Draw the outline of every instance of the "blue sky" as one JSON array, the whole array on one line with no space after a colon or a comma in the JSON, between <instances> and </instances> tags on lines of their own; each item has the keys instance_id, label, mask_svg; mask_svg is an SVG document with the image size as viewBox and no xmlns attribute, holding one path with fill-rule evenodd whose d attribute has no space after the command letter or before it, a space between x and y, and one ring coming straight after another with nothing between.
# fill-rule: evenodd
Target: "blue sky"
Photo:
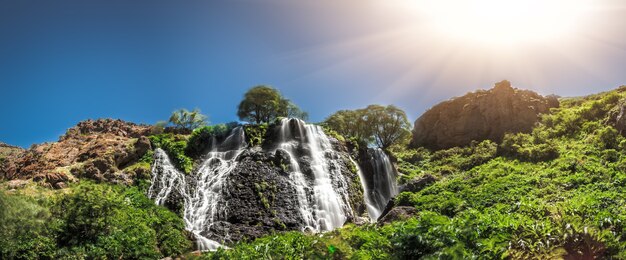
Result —
<instances>
[{"instance_id":1,"label":"blue sky","mask_svg":"<svg viewBox=\"0 0 626 260\"><path fill-rule=\"evenodd\" d=\"M419 14L382 6L376 1L192 1L0 1L0 141L25 147L35 143L54 141L70 127L87 118L118 118L140 123L151 123L165 119L177 108L199 108L210 117L212 123L236 121L236 107L246 89L258 84L272 85L310 114L311 121L321 121L336 110L359 108L373 103L394 104L404 109L412 121L435 103L480 88L488 88L498 81L508 78L516 87L532 89L544 94L554 93L565 96L583 95L615 88L626 83L626 10L619 1L608 1L581 29L565 41L509 48L471 47L457 40L435 39L418 28L422 20Z\"/></svg>"}]
</instances>

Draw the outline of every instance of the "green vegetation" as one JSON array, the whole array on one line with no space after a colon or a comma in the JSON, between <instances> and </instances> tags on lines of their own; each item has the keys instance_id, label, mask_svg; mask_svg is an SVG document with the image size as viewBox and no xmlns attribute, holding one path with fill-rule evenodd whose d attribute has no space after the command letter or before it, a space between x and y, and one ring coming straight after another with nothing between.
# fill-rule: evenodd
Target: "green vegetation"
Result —
<instances>
[{"instance_id":1,"label":"green vegetation","mask_svg":"<svg viewBox=\"0 0 626 260\"><path fill-rule=\"evenodd\" d=\"M349 225L339 230L321 235L305 235L295 232L279 234L236 245L232 250L220 251L203 256L209 259L251 259L272 258L285 259L318 258L373 259L563 259L585 259L602 258L626 259L626 200L626 140L610 125L625 100L626 89L621 89L588 97L562 100L561 107L544 116L530 134L507 134L500 145L491 141L475 142L468 146L432 152L422 148L411 149L401 146L392 146L390 150L398 160L399 170L402 174L401 182L406 182L432 173L439 181L417 192L405 192L396 197L396 205L415 207L419 214L413 218L381 226L367 225L358 227ZM327 122L339 125L350 122L351 110L333 115ZM340 134L359 137L358 123Z\"/></svg>"},{"instance_id":2,"label":"green vegetation","mask_svg":"<svg viewBox=\"0 0 626 260\"><path fill-rule=\"evenodd\" d=\"M252 88L245 93L244 98L239 104L237 114L240 120L258 124L271 122L280 117L288 117L299 118L305 120L308 118L308 114L303 111L289 100L284 98L278 90L269 86L261 85Z\"/></svg>"},{"instance_id":3,"label":"green vegetation","mask_svg":"<svg viewBox=\"0 0 626 260\"><path fill-rule=\"evenodd\" d=\"M193 130L191 136L188 141L185 151L186 155L195 158L203 154L207 150L212 138L222 138L228 135L230 131L238 125L235 121L234 123L212 125L210 126L204 126Z\"/></svg>"},{"instance_id":4,"label":"green vegetation","mask_svg":"<svg viewBox=\"0 0 626 260\"><path fill-rule=\"evenodd\" d=\"M411 125L404 111L392 105L387 106L371 105L363 109L353 110L341 110L330 116L324 121L324 125L333 130L346 137L355 139L359 144L368 144L372 143L385 150L395 144L405 144L409 142Z\"/></svg>"},{"instance_id":5,"label":"green vegetation","mask_svg":"<svg viewBox=\"0 0 626 260\"><path fill-rule=\"evenodd\" d=\"M40 258L57 259L153 259L173 255L179 255L191 249L191 243L187 237L182 219L163 207L157 206L137 188L124 188L120 186L83 182L79 185L71 187L67 194L59 193L47 197L35 198L26 195L12 194L0 191L0 255L1 259L36 259Z\"/></svg>"},{"instance_id":6,"label":"green vegetation","mask_svg":"<svg viewBox=\"0 0 626 260\"><path fill-rule=\"evenodd\" d=\"M149 138L154 148L161 148L169 155L172 162L176 167L186 173L190 173L193 167L193 160L184 153L187 148L187 137L180 135L176 135L169 133L165 134L153 135L149 137Z\"/></svg>"},{"instance_id":7,"label":"green vegetation","mask_svg":"<svg viewBox=\"0 0 626 260\"><path fill-rule=\"evenodd\" d=\"M195 110L189 111L186 109L180 109L173 112L169 119L169 122L178 128L190 130L193 130L199 127L201 127L207 124L207 116L201 114L200 110L196 108Z\"/></svg>"},{"instance_id":8,"label":"green vegetation","mask_svg":"<svg viewBox=\"0 0 626 260\"><path fill-rule=\"evenodd\" d=\"M251 146L256 146L261 145L264 143L267 132L269 126L266 122L261 124L255 125L245 125L244 127L245 135L247 140L245 141Z\"/></svg>"},{"instance_id":9,"label":"green vegetation","mask_svg":"<svg viewBox=\"0 0 626 260\"><path fill-rule=\"evenodd\" d=\"M422 189L398 194L394 205L416 208L418 215L383 225L369 224L358 226L351 224L331 232L313 235L300 232L279 233L234 245L228 250L221 249L198 257L204 259L515 259L626 259L626 139L611 125L626 100L626 87L614 91L581 98L562 99L560 107L543 116L530 133L507 133L499 144L491 141L472 142L469 146L436 151L406 146L409 125L404 112L394 107L370 106L365 109L339 111L327 119L324 126L331 136L361 145L375 144L386 149L397 161L401 184L432 175L438 181ZM83 180L62 191L28 187L12 192L0 191L0 259L150 259L180 255L192 249L182 218L153 202L144 195L145 181L136 187L96 184ZM198 127L190 135L158 134L150 137L153 146L164 149L180 169L190 173L193 164L192 159L201 154L211 138L224 136L235 124ZM267 134L268 122L277 120L280 115L253 111L245 117L260 124L246 125L244 129L250 146L262 145ZM275 183L260 182L251 185L266 211L271 211L277 194ZM150 151L129 169L149 167L153 157ZM288 229L279 218L273 218L274 225Z\"/></svg>"}]
</instances>

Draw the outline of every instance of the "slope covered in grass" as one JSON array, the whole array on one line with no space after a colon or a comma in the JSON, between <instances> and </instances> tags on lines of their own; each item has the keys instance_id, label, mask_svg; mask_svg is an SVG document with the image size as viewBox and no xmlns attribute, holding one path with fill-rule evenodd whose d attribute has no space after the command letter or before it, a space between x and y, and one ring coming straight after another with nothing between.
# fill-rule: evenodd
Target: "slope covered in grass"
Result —
<instances>
[{"instance_id":1,"label":"slope covered in grass","mask_svg":"<svg viewBox=\"0 0 626 260\"><path fill-rule=\"evenodd\" d=\"M267 237L203 256L210 259L230 258L245 259L271 258L277 259L325 258L383 259L436 258L539 259L556 258L575 259L608 258L626 259L626 141L612 125L626 96L626 87L616 90L582 98L561 99L561 107L544 116L530 134L507 134L500 145L489 141L433 152L423 149L393 148L391 152L397 157L402 182L408 182L427 174L435 176L439 180L421 191L401 193L395 200L396 206L413 206L419 213L412 218L381 226L375 224L360 226L349 225L339 230L321 235L306 235L294 232Z\"/></svg>"}]
</instances>

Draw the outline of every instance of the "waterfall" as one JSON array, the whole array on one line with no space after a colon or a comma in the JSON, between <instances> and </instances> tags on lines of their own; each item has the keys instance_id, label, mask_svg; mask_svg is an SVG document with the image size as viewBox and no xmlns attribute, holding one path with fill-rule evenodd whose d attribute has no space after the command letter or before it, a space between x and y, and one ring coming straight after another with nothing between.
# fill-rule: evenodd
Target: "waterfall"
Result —
<instances>
[{"instance_id":1,"label":"waterfall","mask_svg":"<svg viewBox=\"0 0 626 260\"><path fill-rule=\"evenodd\" d=\"M353 214L349 202L349 196L347 190L347 184L338 164L340 159L338 153L334 151L329 139L319 126L308 124L298 119L283 119L281 123L279 142L277 148L286 152L290 158L290 178L297 192L300 212L305 222L305 228L315 232L328 231L343 226L348 216ZM310 171L307 177L303 171L302 162L295 160L304 156L310 156L310 165L306 165Z\"/></svg>"},{"instance_id":2,"label":"waterfall","mask_svg":"<svg viewBox=\"0 0 626 260\"><path fill-rule=\"evenodd\" d=\"M397 176L396 171L389 158L382 149L377 148L368 150L369 161L371 168L371 176L369 180L359 166L358 171L364 191L364 197L370 219L375 222L380 216L390 199L398 194L398 188L396 180Z\"/></svg>"},{"instance_id":3,"label":"waterfall","mask_svg":"<svg viewBox=\"0 0 626 260\"><path fill-rule=\"evenodd\" d=\"M346 176L341 172L343 165L341 154L335 150L329 138L319 126L308 124L298 119L283 119L274 145L263 152L278 154L279 149L285 156L289 181L296 191L297 208L303 220L303 231L320 232L329 231L343 226L347 219L353 217L353 211L351 207ZM152 170L152 182L147 195L159 205L163 205L171 199L180 200L184 203L182 210L186 228L196 237L198 250L213 250L224 246L208 238L218 236L228 238L228 233L217 234L217 229L228 217L228 210L230 206L225 198L229 191L227 184L231 172L238 167L238 156L249 147L245 142L245 134L242 127L237 127L230 132L229 136L220 141L216 138L210 139L210 149L197 168L192 174L187 175L177 170L163 150L156 148ZM368 208L374 203L368 203Z\"/></svg>"},{"instance_id":4,"label":"waterfall","mask_svg":"<svg viewBox=\"0 0 626 260\"><path fill-rule=\"evenodd\" d=\"M372 202L374 201L371 197L371 189L367 187L369 186L367 184L366 177L358 163L356 162L351 158L350 159L352 164L357 168L357 172L360 180L361 185L363 189L364 200L368 214L369 217L371 222L375 222L380 215L382 209L376 208L374 203Z\"/></svg>"},{"instance_id":5,"label":"waterfall","mask_svg":"<svg viewBox=\"0 0 626 260\"><path fill-rule=\"evenodd\" d=\"M199 250L214 250L222 246L217 242L204 237L211 232L211 227L219 220L225 218L229 204L223 198L223 194L228 190L224 188L229 174L237 165L236 159L246 146L244 132L242 127L237 127L231 131L230 135L219 144L215 138L211 141L210 150L198 170L191 176L187 176L176 169L172 164L163 150L157 149L155 153L155 160L152 171L153 176L151 186L147 195L161 206L175 189L183 199L184 205L183 218L187 229L195 235L197 240L197 246ZM195 180L195 185L189 185L185 183L187 178Z\"/></svg>"}]
</instances>

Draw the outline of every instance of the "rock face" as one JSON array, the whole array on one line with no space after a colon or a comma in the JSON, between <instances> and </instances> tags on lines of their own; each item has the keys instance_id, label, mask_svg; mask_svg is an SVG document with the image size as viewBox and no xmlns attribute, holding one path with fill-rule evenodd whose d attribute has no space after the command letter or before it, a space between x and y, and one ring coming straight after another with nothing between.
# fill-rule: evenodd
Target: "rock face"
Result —
<instances>
[{"instance_id":1,"label":"rock face","mask_svg":"<svg viewBox=\"0 0 626 260\"><path fill-rule=\"evenodd\" d=\"M414 125L412 145L425 147L431 149L442 149L467 145L474 140L478 141L487 140L500 141L506 132L529 132L538 120L540 114L549 112L550 108L558 107L559 103L557 97L544 97L531 91L512 88L510 82L504 81L495 84L494 88L486 91L482 90L443 102L433 107L416 120Z\"/></svg>"},{"instance_id":2,"label":"rock face","mask_svg":"<svg viewBox=\"0 0 626 260\"><path fill-rule=\"evenodd\" d=\"M130 184L136 172L122 171L126 167L139 160L151 147L150 142L145 136L149 134L151 127L126 122L119 120L102 119L84 121L69 129L65 135L60 138L58 142L36 145L20 153L7 157L0 169L0 178L11 180L16 179L31 179L45 186L57 188L63 188L69 182L74 181L76 177L85 177L100 181L109 181L113 183ZM140 171L143 169L134 169Z\"/></svg>"}]
</instances>

